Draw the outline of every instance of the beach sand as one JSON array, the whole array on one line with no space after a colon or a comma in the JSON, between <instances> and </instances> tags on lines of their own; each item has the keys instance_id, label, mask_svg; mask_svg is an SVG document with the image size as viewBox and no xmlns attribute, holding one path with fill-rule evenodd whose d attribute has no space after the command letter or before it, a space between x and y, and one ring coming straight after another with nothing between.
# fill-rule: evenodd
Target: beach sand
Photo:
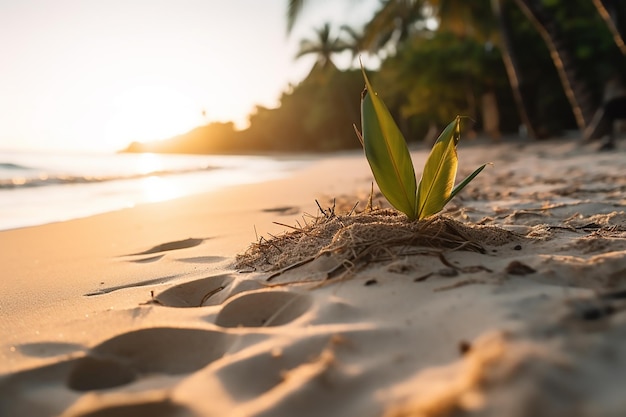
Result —
<instances>
[{"instance_id":1,"label":"beach sand","mask_svg":"<svg viewBox=\"0 0 626 417\"><path fill-rule=\"evenodd\" d=\"M0 232L0 416L462 416L623 416L626 405L623 389L626 372L626 148L605 154L567 141L528 143L514 141L500 144L469 142L459 145L461 176L485 162L494 162L429 224L457 237L437 242L408 237L396 243L393 233L438 235L408 224L403 216L366 208L373 178L361 152L327 156L284 179L238 187L56 224ZM423 167L426 151L414 152L415 167ZM386 206L377 192L372 202Z\"/></svg>"}]
</instances>

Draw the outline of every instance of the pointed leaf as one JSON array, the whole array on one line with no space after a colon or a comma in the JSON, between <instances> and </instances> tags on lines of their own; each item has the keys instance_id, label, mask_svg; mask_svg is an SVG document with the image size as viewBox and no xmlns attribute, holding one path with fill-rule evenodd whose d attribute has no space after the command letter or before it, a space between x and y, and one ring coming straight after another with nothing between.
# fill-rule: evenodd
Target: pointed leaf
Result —
<instances>
[{"instance_id":1,"label":"pointed leaf","mask_svg":"<svg viewBox=\"0 0 626 417\"><path fill-rule=\"evenodd\" d=\"M456 186L454 188L451 194L445 204L446 204L468 184L489 164L484 164L478 168L461 182Z\"/></svg>"},{"instance_id":2,"label":"pointed leaf","mask_svg":"<svg viewBox=\"0 0 626 417\"><path fill-rule=\"evenodd\" d=\"M460 132L460 118L458 117L446 127L433 146L425 165L419 185L417 199L417 218L422 219L437 213L441 211L450 198L453 188L458 165L458 159L456 151L456 144L458 143Z\"/></svg>"},{"instance_id":3,"label":"pointed leaf","mask_svg":"<svg viewBox=\"0 0 626 417\"><path fill-rule=\"evenodd\" d=\"M404 138L384 103L377 95L373 89L362 67L363 74L366 84L366 91L362 94L361 104L362 140L368 162L381 192L394 207L405 214L411 219L416 218L416 192L417 188L415 173L408 148Z\"/></svg>"}]
</instances>

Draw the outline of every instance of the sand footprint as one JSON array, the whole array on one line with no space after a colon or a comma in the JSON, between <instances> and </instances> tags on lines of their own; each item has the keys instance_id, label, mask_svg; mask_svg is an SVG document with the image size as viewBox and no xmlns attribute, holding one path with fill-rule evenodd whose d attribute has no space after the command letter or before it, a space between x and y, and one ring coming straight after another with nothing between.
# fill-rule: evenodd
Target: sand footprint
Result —
<instances>
[{"instance_id":1,"label":"sand footprint","mask_svg":"<svg viewBox=\"0 0 626 417\"><path fill-rule=\"evenodd\" d=\"M240 281L236 280L234 275L224 274L192 281L174 286L158 294L154 299L161 305L172 307L193 307L212 306L221 304L228 298L241 292L255 290L263 287L262 283L252 280L244 280Z\"/></svg>"},{"instance_id":2,"label":"sand footprint","mask_svg":"<svg viewBox=\"0 0 626 417\"><path fill-rule=\"evenodd\" d=\"M215 331L177 328L149 328L130 332L110 339L92 348L87 356L76 361L67 378L68 387L77 391L85 391L111 388L133 382L143 375L154 374L176 375L194 372L222 357L234 340L234 336Z\"/></svg>"},{"instance_id":3,"label":"sand footprint","mask_svg":"<svg viewBox=\"0 0 626 417\"><path fill-rule=\"evenodd\" d=\"M194 372L221 358L231 347L237 336L217 331L164 327L132 331L107 340L91 349L86 356L67 360L6 375L0 375L0 416L18 416L61 415L72 404L76 404L84 392L117 387L154 376L175 376ZM132 406L126 402L124 406L112 403L97 411L77 409L70 415L109 416L142 415L159 416L189 416L180 406L161 401L147 400ZM162 382L169 385L174 382L165 377ZM133 393L134 398L141 389L137 387ZM151 412L162 405L164 410ZM118 396L125 391L115 391Z\"/></svg>"},{"instance_id":4,"label":"sand footprint","mask_svg":"<svg viewBox=\"0 0 626 417\"><path fill-rule=\"evenodd\" d=\"M115 405L100 409L77 414L73 413L71 415L75 417L135 417L139 416L162 417L191 417L195 415L186 408L180 405L174 403L168 400L153 401L136 404Z\"/></svg>"},{"instance_id":5,"label":"sand footprint","mask_svg":"<svg viewBox=\"0 0 626 417\"><path fill-rule=\"evenodd\" d=\"M22 354L26 356L44 358L65 355L85 349L83 345L73 343L57 342L39 342L37 343L28 343L16 345L16 349Z\"/></svg>"},{"instance_id":6,"label":"sand footprint","mask_svg":"<svg viewBox=\"0 0 626 417\"><path fill-rule=\"evenodd\" d=\"M138 258L128 260L128 262L139 263L149 263L158 261L166 255L163 252L185 249L197 246L206 240L205 238L189 238L187 239L163 243L143 251L124 255L121 256L126 257L136 257ZM144 256L146 255L153 255L151 256Z\"/></svg>"},{"instance_id":7,"label":"sand footprint","mask_svg":"<svg viewBox=\"0 0 626 417\"><path fill-rule=\"evenodd\" d=\"M281 206L279 207L267 208L262 210L262 212L271 213L276 213L282 215L294 215L299 213L300 212L300 208L299 207L291 206Z\"/></svg>"},{"instance_id":8,"label":"sand footprint","mask_svg":"<svg viewBox=\"0 0 626 417\"><path fill-rule=\"evenodd\" d=\"M324 349L328 345L330 336L326 334L316 334L286 344L276 343L265 343L253 347L235 360L229 361L216 370L216 375L230 396L241 402L252 400L277 387L285 382L285 372L297 368L319 356ZM254 374L254 378L249 377Z\"/></svg>"},{"instance_id":9,"label":"sand footprint","mask_svg":"<svg viewBox=\"0 0 626 417\"><path fill-rule=\"evenodd\" d=\"M88 297L97 296L107 294L116 291L131 288L147 286L158 285L166 283L171 280L178 278L178 275L172 275L159 278L138 282L122 285L103 288L100 288L94 291L82 295Z\"/></svg>"},{"instance_id":10,"label":"sand footprint","mask_svg":"<svg viewBox=\"0 0 626 417\"><path fill-rule=\"evenodd\" d=\"M215 324L222 327L259 327L284 325L298 318L308 311L313 306L313 297L309 294L292 291L264 290L257 290L244 293L237 296L228 301L217 315Z\"/></svg>"},{"instance_id":11,"label":"sand footprint","mask_svg":"<svg viewBox=\"0 0 626 417\"><path fill-rule=\"evenodd\" d=\"M176 259L177 261L187 263L195 263L204 264L217 263L225 260L229 258L227 258L222 256L194 256L196 257L178 258Z\"/></svg>"},{"instance_id":12,"label":"sand footprint","mask_svg":"<svg viewBox=\"0 0 626 417\"><path fill-rule=\"evenodd\" d=\"M154 254L162 252L184 249L197 246L201 244L206 239L202 238L189 238L184 240L168 242L161 244L155 246L151 248L144 251L127 255L125 256L130 256L145 255Z\"/></svg>"},{"instance_id":13,"label":"sand footprint","mask_svg":"<svg viewBox=\"0 0 626 417\"><path fill-rule=\"evenodd\" d=\"M215 301L230 284L233 280L232 276L225 274L196 280L174 286L162 292L153 298L158 302L158 304L171 307L198 307L208 305L213 305L221 303Z\"/></svg>"}]
</instances>

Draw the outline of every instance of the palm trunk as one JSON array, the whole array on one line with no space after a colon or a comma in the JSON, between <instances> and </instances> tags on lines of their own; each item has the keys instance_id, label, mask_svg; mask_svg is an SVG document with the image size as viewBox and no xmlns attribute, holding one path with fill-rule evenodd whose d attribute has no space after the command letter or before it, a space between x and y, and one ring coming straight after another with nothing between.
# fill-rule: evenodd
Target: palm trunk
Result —
<instances>
[{"instance_id":1,"label":"palm trunk","mask_svg":"<svg viewBox=\"0 0 626 417\"><path fill-rule=\"evenodd\" d=\"M494 140L500 140L501 136L500 125L500 114L498 106L496 94L493 88L489 88L481 97L482 118L483 124L483 131L487 134Z\"/></svg>"},{"instance_id":2,"label":"palm trunk","mask_svg":"<svg viewBox=\"0 0 626 417\"><path fill-rule=\"evenodd\" d=\"M626 11L622 8L621 10L614 0L592 0L599 13L605 22L612 34L615 42L622 54L626 55L626 46L624 40L626 37Z\"/></svg>"},{"instance_id":3,"label":"palm trunk","mask_svg":"<svg viewBox=\"0 0 626 417\"><path fill-rule=\"evenodd\" d=\"M557 21L543 6L541 0L515 0L517 4L535 26L547 45L561 81L563 88L572 108L575 119L580 131L584 130L591 120L595 109L592 102L592 98L587 85L579 75L576 64L571 55L565 38Z\"/></svg>"},{"instance_id":4,"label":"palm trunk","mask_svg":"<svg viewBox=\"0 0 626 417\"><path fill-rule=\"evenodd\" d=\"M530 90L526 88L526 84L516 58L512 44L510 29L511 26L506 13L506 0L492 0L492 9L499 26L500 38L500 48L503 61L521 122L524 126L528 136L534 139L538 139L536 125L530 117L531 102L530 98L526 92Z\"/></svg>"}]
</instances>

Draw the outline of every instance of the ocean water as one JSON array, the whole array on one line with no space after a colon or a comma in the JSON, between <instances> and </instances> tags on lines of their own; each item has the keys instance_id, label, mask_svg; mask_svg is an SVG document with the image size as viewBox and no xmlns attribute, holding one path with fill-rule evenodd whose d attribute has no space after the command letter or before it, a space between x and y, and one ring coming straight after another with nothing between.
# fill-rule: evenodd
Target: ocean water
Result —
<instances>
[{"instance_id":1,"label":"ocean water","mask_svg":"<svg viewBox=\"0 0 626 417\"><path fill-rule=\"evenodd\" d=\"M0 230L4 230L67 220L130 207L140 204L162 201L197 193L206 192L233 185L259 182L282 177L307 164L306 159L291 159L254 156L238 156L139 154L79 154L22 152L2 151L0 155Z\"/></svg>"}]
</instances>

